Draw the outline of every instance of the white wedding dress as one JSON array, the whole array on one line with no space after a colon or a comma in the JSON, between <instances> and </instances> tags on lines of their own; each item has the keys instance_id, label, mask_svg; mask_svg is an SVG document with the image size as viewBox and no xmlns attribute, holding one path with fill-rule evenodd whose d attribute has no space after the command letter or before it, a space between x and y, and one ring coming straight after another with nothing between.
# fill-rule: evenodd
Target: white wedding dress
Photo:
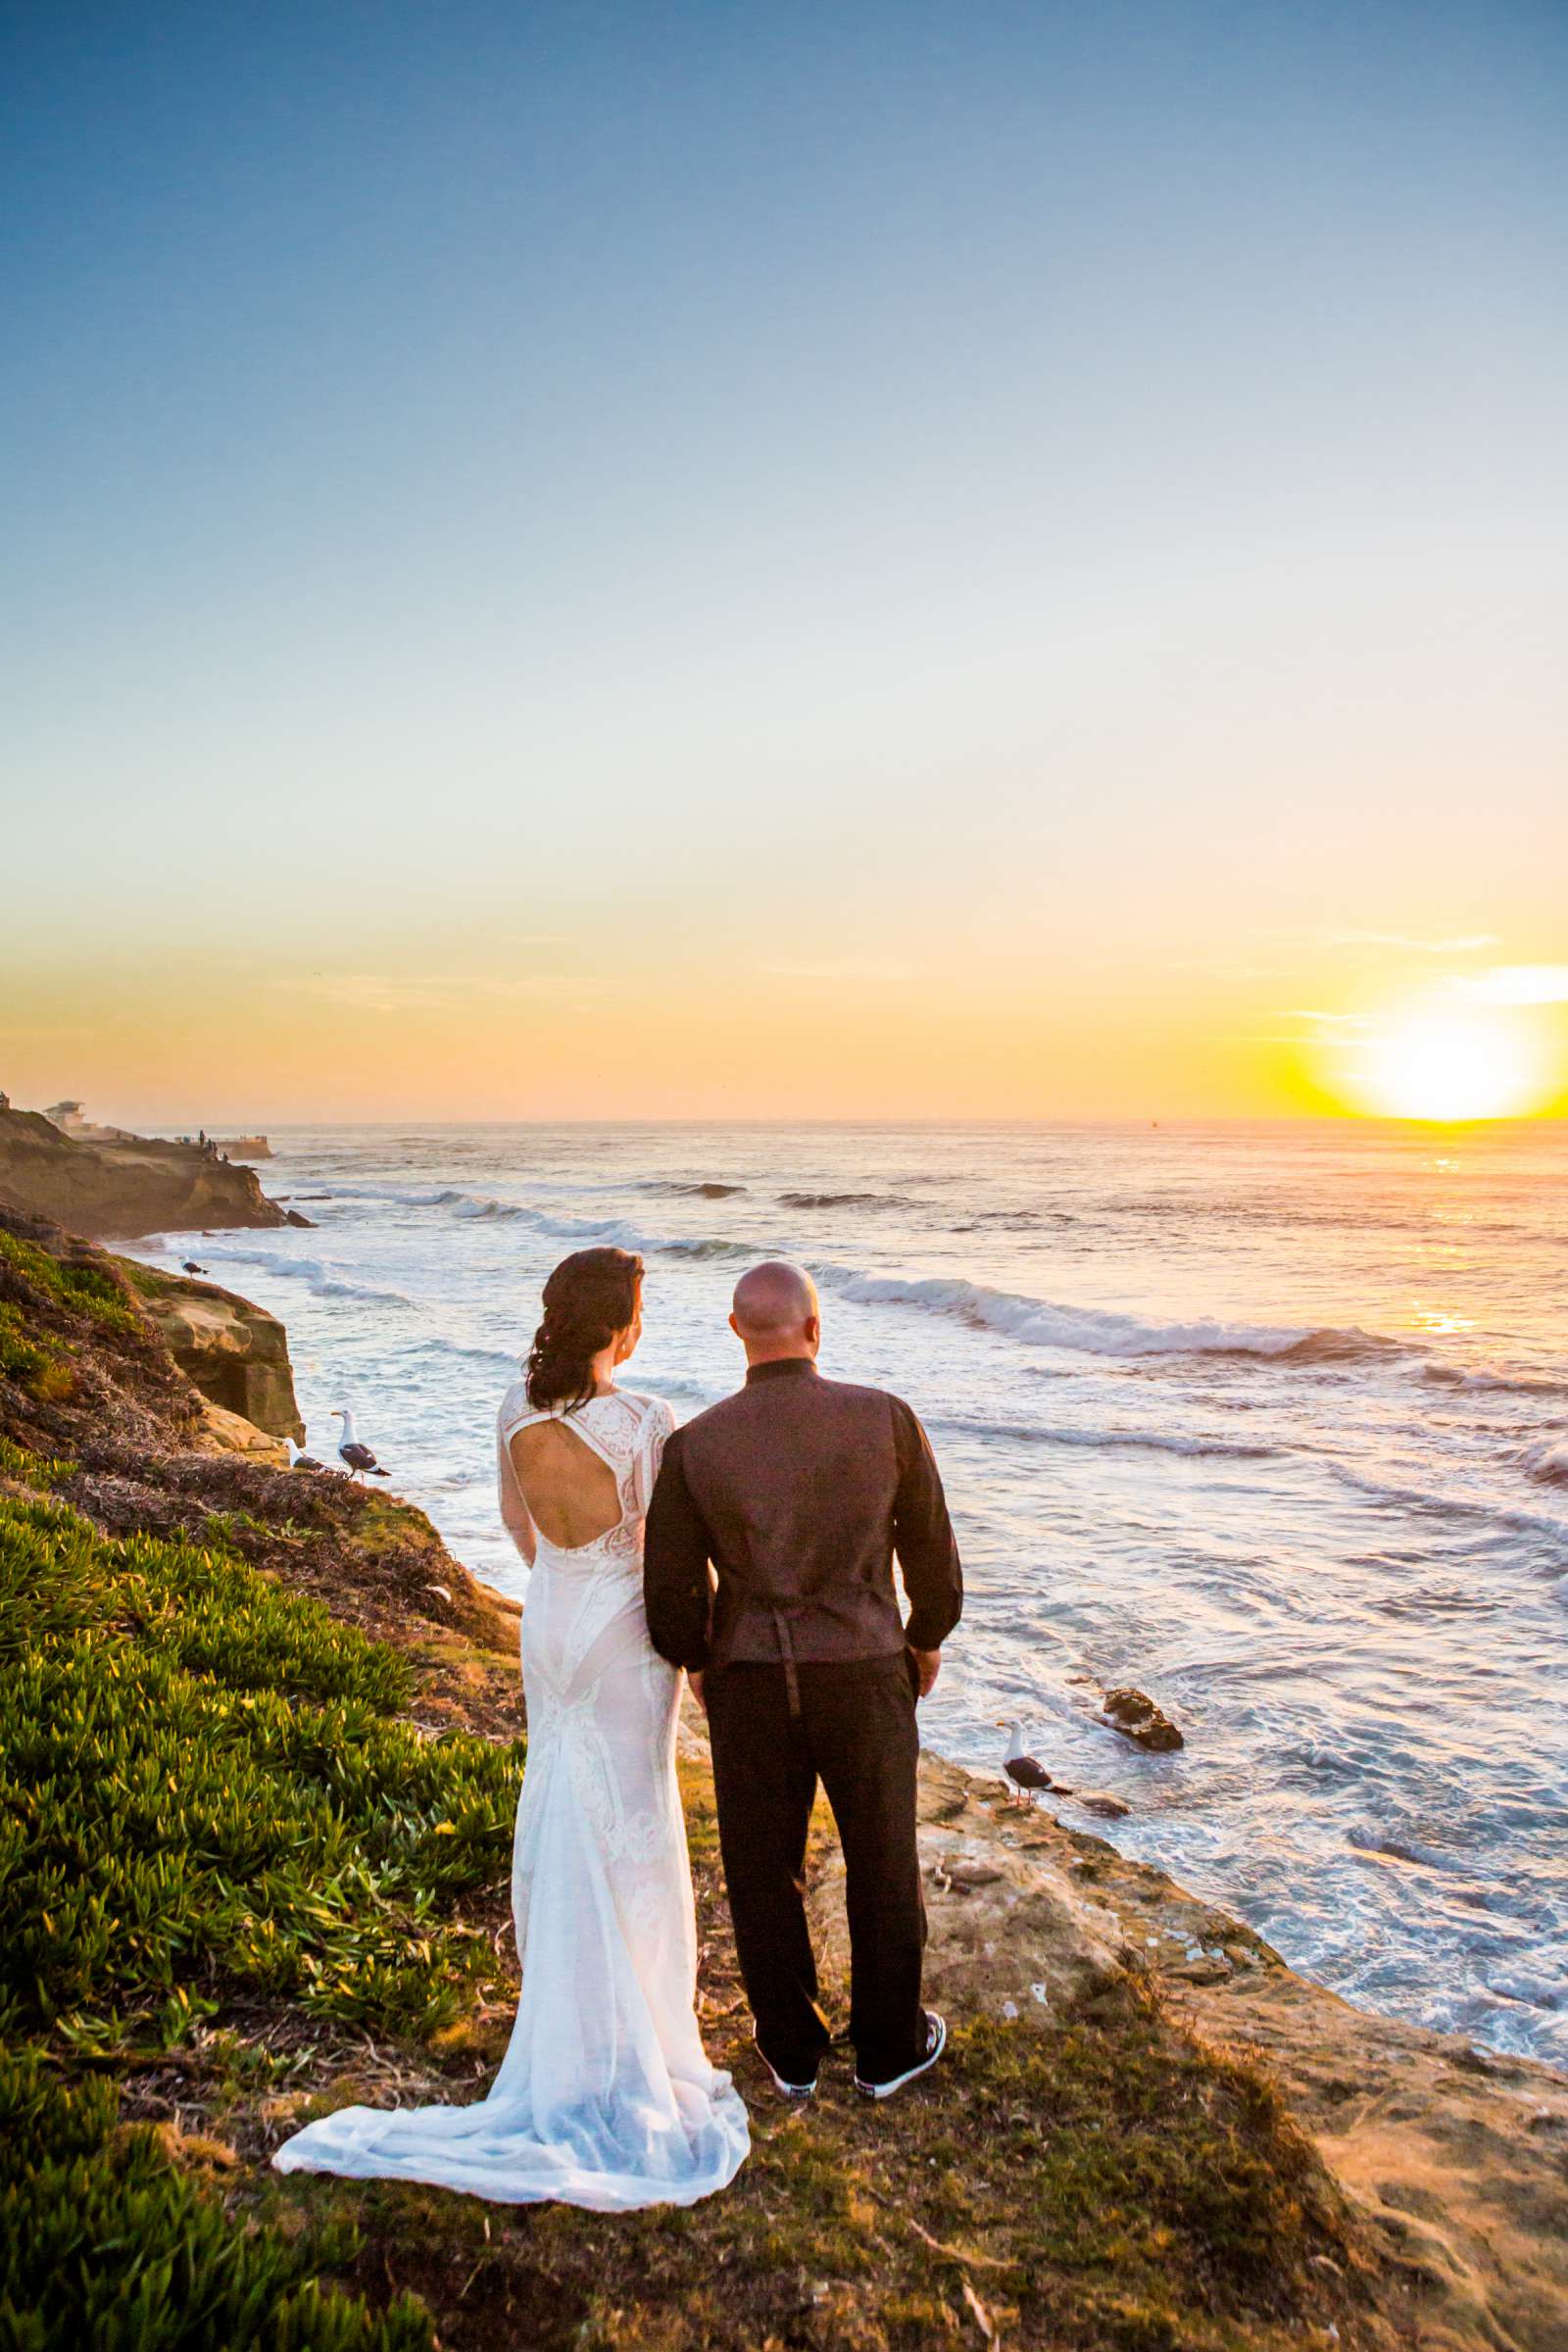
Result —
<instances>
[{"instance_id":1,"label":"white wedding dress","mask_svg":"<svg viewBox=\"0 0 1568 2352\"><path fill-rule=\"evenodd\" d=\"M568 1426L615 1474L621 1517L609 1532L580 1547L559 1548L531 1527L510 1457L510 1438L538 1419L520 1382L508 1392L497 1423L502 1513L515 1540L537 1545L520 1633L529 1740L514 1841L514 1905L523 1977L512 2043L487 2097L475 2104L384 2111L350 2106L303 2129L273 2155L277 2168L426 2181L509 2204L553 2199L604 2211L693 2202L728 2184L750 2150L747 2112L728 2076L708 2064L696 2019L696 1920L674 1751L680 1677L651 1647L642 1598L643 1521L672 1416L665 1403L616 1390L571 1411Z\"/></svg>"}]
</instances>

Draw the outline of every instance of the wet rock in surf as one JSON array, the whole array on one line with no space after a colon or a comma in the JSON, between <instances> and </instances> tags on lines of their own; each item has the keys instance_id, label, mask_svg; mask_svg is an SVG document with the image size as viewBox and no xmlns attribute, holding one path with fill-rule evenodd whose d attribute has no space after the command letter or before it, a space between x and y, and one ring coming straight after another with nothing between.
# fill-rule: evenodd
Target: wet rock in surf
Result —
<instances>
[{"instance_id":1,"label":"wet rock in surf","mask_svg":"<svg viewBox=\"0 0 1568 2352\"><path fill-rule=\"evenodd\" d=\"M1103 1693L1102 1720L1147 1750L1163 1752L1182 1748L1185 1742L1183 1734L1159 1706L1145 1693L1127 1686Z\"/></svg>"},{"instance_id":2,"label":"wet rock in surf","mask_svg":"<svg viewBox=\"0 0 1568 2352\"><path fill-rule=\"evenodd\" d=\"M1096 1790L1070 1791L1070 1802L1081 1810L1102 1818L1113 1820L1127 1817L1133 1808L1126 1801L1108 1791Z\"/></svg>"}]
</instances>

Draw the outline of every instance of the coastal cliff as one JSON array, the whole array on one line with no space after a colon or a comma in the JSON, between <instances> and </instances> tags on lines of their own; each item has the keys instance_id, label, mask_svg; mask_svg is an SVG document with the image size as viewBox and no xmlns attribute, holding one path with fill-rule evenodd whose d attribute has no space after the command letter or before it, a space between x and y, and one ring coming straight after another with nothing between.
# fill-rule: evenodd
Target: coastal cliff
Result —
<instances>
[{"instance_id":1,"label":"coastal cliff","mask_svg":"<svg viewBox=\"0 0 1568 2352\"><path fill-rule=\"evenodd\" d=\"M145 1138L80 1141L69 1137L39 1113L0 1107L0 1201L93 1239L128 1239L154 1232L306 1224L310 1221L265 1197L255 1172L187 1144Z\"/></svg>"},{"instance_id":2,"label":"coastal cliff","mask_svg":"<svg viewBox=\"0 0 1568 2352\"><path fill-rule=\"evenodd\" d=\"M752 2104L755 2151L732 2190L688 2212L619 2216L490 2207L407 2184L277 2179L268 2159L287 2131L340 2102L472 2098L504 2050L515 1989L508 1861L521 1752L515 1608L467 1577L418 1511L340 1477L203 1451L206 1399L169 1348L187 1319L114 1259L43 1223L0 1211L0 1853L9 1931L0 1984L0 2295L37 2320L28 2342L91 2342L95 2314L135 2288L144 2346L182 2343L194 2298L212 2317L208 2340L404 2352L440 2345L685 2352L775 2345L891 2352L947 2342L1068 2352L1559 2351L1568 2340L1568 2082L1362 2014L1298 1978L1255 1936L1164 1878L934 1758L923 1759L921 1802L931 1995L951 2017L951 2056L929 2084L874 2112L858 2100L836 2056L809 2111L773 2101L757 2068L718 1880L711 1784L700 1721L687 1709L681 1766L697 1891L704 2035ZM824 1813L809 1858L829 2002L845 2001L840 1861Z\"/></svg>"},{"instance_id":3,"label":"coastal cliff","mask_svg":"<svg viewBox=\"0 0 1568 2352\"><path fill-rule=\"evenodd\" d=\"M304 1441L305 1425L296 1401L285 1328L279 1319L250 1301L212 1283L121 1259L118 1265L158 1329L176 1364L210 1404L228 1417L238 1416L275 1440Z\"/></svg>"}]
</instances>

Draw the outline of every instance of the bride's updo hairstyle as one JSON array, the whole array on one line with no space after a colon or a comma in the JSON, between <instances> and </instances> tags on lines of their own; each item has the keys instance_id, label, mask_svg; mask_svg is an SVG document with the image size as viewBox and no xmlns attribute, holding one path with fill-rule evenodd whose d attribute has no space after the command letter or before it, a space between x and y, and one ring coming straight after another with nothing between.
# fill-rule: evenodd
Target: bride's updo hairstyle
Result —
<instances>
[{"instance_id":1,"label":"bride's updo hairstyle","mask_svg":"<svg viewBox=\"0 0 1568 2352\"><path fill-rule=\"evenodd\" d=\"M525 1367L527 1395L535 1409L562 1403L571 1410L595 1395L591 1360L637 1318L644 1269L642 1257L617 1247L597 1247L570 1254L554 1269L543 1289L544 1318L537 1331Z\"/></svg>"}]
</instances>

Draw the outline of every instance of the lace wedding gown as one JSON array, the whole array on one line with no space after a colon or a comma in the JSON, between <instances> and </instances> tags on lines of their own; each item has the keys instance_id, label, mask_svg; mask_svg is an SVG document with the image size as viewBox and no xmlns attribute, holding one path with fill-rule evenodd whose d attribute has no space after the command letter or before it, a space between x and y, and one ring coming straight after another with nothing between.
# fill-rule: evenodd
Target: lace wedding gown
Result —
<instances>
[{"instance_id":1,"label":"lace wedding gown","mask_svg":"<svg viewBox=\"0 0 1568 2352\"><path fill-rule=\"evenodd\" d=\"M387 2112L350 2106L305 2128L273 2155L278 2169L416 2180L509 2203L556 2199L604 2211L693 2202L728 2184L749 2151L747 2112L728 2076L708 2064L695 2015L696 1929L684 1822L674 1765L679 1678L650 1646L642 1599L643 1520L672 1415L664 1403L616 1390L572 1411L568 1426L615 1474L621 1517L609 1532L581 1547L558 1548L539 1533L520 1634L529 1741L514 1842L514 1905L523 1980L512 2042L489 2093L479 2103ZM550 1415L532 1410L520 1382L506 1395L498 1424L502 1514L516 1541L530 1526L509 1453L514 1433Z\"/></svg>"}]
</instances>

